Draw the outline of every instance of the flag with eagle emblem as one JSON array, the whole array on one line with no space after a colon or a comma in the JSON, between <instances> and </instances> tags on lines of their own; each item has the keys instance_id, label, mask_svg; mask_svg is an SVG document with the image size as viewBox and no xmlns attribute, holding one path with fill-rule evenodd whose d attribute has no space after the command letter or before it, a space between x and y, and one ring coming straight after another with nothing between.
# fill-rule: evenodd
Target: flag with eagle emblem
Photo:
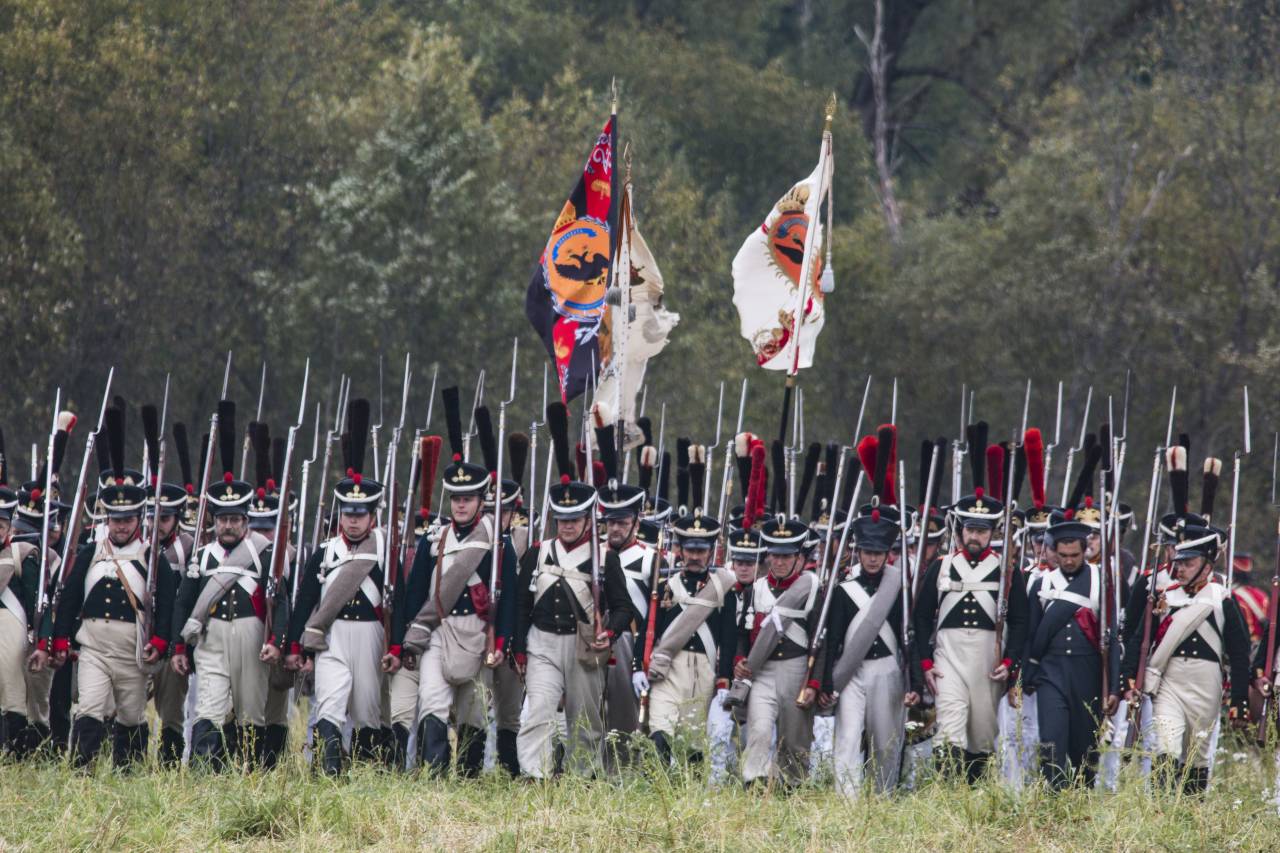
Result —
<instances>
[{"instance_id":1,"label":"flag with eagle emblem","mask_svg":"<svg viewBox=\"0 0 1280 853\"><path fill-rule=\"evenodd\" d=\"M526 315L543 342L554 364L562 401L567 403L582 393L600 365L599 331L604 314L614 245L614 177L613 158L617 120L615 112L600 133L577 184L559 214L528 287L525 304Z\"/></svg>"},{"instance_id":2,"label":"flag with eagle emblem","mask_svg":"<svg viewBox=\"0 0 1280 853\"><path fill-rule=\"evenodd\" d=\"M822 266L820 250L822 244L821 203L830 186L831 174L830 159L824 156L811 175L794 185L775 205L761 226L750 234L733 260L732 271L734 293L733 302L739 314L741 334L751 345L758 365L769 370L805 369L811 366L818 336L824 324L824 294L820 285ZM809 276L802 299L799 289L807 231L815 228ZM798 353L792 350L791 341L798 306L800 307Z\"/></svg>"}]
</instances>

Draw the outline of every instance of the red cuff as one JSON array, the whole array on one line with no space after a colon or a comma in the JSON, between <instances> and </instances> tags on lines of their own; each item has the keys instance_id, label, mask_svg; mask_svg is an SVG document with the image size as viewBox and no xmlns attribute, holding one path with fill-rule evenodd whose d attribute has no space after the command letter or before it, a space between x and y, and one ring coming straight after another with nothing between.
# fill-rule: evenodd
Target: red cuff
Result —
<instances>
[{"instance_id":1,"label":"red cuff","mask_svg":"<svg viewBox=\"0 0 1280 853\"><path fill-rule=\"evenodd\" d=\"M398 658L402 657L402 646L399 644L389 645L388 652L391 656Z\"/></svg>"},{"instance_id":2,"label":"red cuff","mask_svg":"<svg viewBox=\"0 0 1280 853\"><path fill-rule=\"evenodd\" d=\"M606 629L606 634L611 642L616 638L615 632L611 629Z\"/></svg>"},{"instance_id":3,"label":"red cuff","mask_svg":"<svg viewBox=\"0 0 1280 853\"><path fill-rule=\"evenodd\" d=\"M64 652L70 650L70 642L68 637L59 637L54 639L53 644L53 652Z\"/></svg>"},{"instance_id":4,"label":"red cuff","mask_svg":"<svg viewBox=\"0 0 1280 853\"><path fill-rule=\"evenodd\" d=\"M1011 659L1006 657L1002 659L1002 663L1005 668L1011 670L1012 666L1012 662Z\"/></svg>"},{"instance_id":5,"label":"red cuff","mask_svg":"<svg viewBox=\"0 0 1280 853\"><path fill-rule=\"evenodd\" d=\"M153 635L149 641L150 645L163 655L166 651L168 647L168 641L157 636Z\"/></svg>"},{"instance_id":6,"label":"red cuff","mask_svg":"<svg viewBox=\"0 0 1280 853\"><path fill-rule=\"evenodd\" d=\"M934 663L932 659L921 659L921 667L924 672L930 671L933 667Z\"/></svg>"},{"instance_id":7,"label":"red cuff","mask_svg":"<svg viewBox=\"0 0 1280 853\"><path fill-rule=\"evenodd\" d=\"M274 645L272 646L278 645L276 634L272 633L269 637L267 641L267 645Z\"/></svg>"},{"instance_id":8,"label":"red cuff","mask_svg":"<svg viewBox=\"0 0 1280 853\"><path fill-rule=\"evenodd\" d=\"M299 642L291 642L289 649L289 655L301 655L303 650Z\"/></svg>"},{"instance_id":9,"label":"red cuff","mask_svg":"<svg viewBox=\"0 0 1280 853\"><path fill-rule=\"evenodd\" d=\"M187 654L187 648L185 643L179 642L174 644L173 651L173 656L183 656Z\"/></svg>"},{"instance_id":10,"label":"red cuff","mask_svg":"<svg viewBox=\"0 0 1280 853\"><path fill-rule=\"evenodd\" d=\"M728 689L730 686L730 680L726 678L718 678L715 683L716 690L723 689Z\"/></svg>"},{"instance_id":11,"label":"red cuff","mask_svg":"<svg viewBox=\"0 0 1280 853\"><path fill-rule=\"evenodd\" d=\"M746 660L746 656L741 655L737 655L734 659L734 665L736 666L737 664Z\"/></svg>"},{"instance_id":12,"label":"red cuff","mask_svg":"<svg viewBox=\"0 0 1280 853\"><path fill-rule=\"evenodd\" d=\"M501 652L503 651L505 642L505 637L501 636L495 637L495 647L496 651Z\"/></svg>"},{"instance_id":13,"label":"red cuff","mask_svg":"<svg viewBox=\"0 0 1280 853\"><path fill-rule=\"evenodd\" d=\"M517 664L523 667L527 665L527 654L523 653L516 653L514 657Z\"/></svg>"},{"instance_id":14,"label":"red cuff","mask_svg":"<svg viewBox=\"0 0 1280 853\"><path fill-rule=\"evenodd\" d=\"M815 691L820 691L820 682L815 679L811 679L807 682L807 686L811 689Z\"/></svg>"},{"instance_id":15,"label":"red cuff","mask_svg":"<svg viewBox=\"0 0 1280 853\"><path fill-rule=\"evenodd\" d=\"M40 638L37 643L37 649L41 651L48 651L48 638Z\"/></svg>"}]
</instances>

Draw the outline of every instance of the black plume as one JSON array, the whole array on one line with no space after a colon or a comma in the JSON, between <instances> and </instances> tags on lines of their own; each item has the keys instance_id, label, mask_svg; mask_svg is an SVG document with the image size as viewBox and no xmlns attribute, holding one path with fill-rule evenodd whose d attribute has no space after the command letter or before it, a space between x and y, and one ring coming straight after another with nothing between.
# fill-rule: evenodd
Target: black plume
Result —
<instances>
[{"instance_id":1,"label":"black plume","mask_svg":"<svg viewBox=\"0 0 1280 853\"><path fill-rule=\"evenodd\" d=\"M677 439L676 459L676 465L677 469L687 469L689 465L689 449L692 444L691 440L686 437L681 437Z\"/></svg>"},{"instance_id":2,"label":"black plume","mask_svg":"<svg viewBox=\"0 0 1280 853\"><path fill-rule=\"evenodd\" d=\"M934 443L929 440L922 440L920 450L917 499L918 503L923 506L929 482L930 469L934 447ZM936 494L931 497L935 503L937 498Z\"/></svg>"},{"instance_id":3,"label":"black plume","mask_svg":"<svg viewBox=\"0 0 1280 853\"><path fill-rule=\"evenodd\" d=\"M95 445L100 479L104 478L112 468L108 444L106 427L104 423L95 434Z\"/></svg>"},{"instance_id":4,"label":"black plume","mask_svg":"<svg viewBox=\"0 0 1280 853\"><path fill-rule=\"evenodd\" d=\"M124 478L124 447L125 443L124 428L124 411L114 407L109 407L105 414L105 425L107 432L107 442L112 476L118 481Z\"/></svg>"},{"instance_id":5,"label":"black plume","mask_svg":"<svg viewBox=\"0 0 1280 853\"><path fill-rule=\"evenodd\" d=\"M343 431L339 437L340 449L342 464L342 470L345 471L351 469L350 440L350 436L347 431Z\"/></svg>"},{"instance_id":6,"label":"black plume","mask_svg":"<svg viewBox=\"0 0 1280 853\"><path fill-rule=\"evenodd\" d=\"M812 487L822 453L822 445L818 442L813 442L808 446L805 456L803 469L796 502L797 511L803 515L803 508L808 497L809 491ZM820 500L815 500L814 505L815 511Z\"/></svg>"},{"instance_id":7,"label":"black plume","mask_svg":"<svg viewBox=\"0 0 1280 853\"><path fill-rule=\"evenodd\" d=\"M5 452L4 444L3 431L0 429L0 485L7 485L8 466L7 465L7 456Z\"/></svg>"},{"instance_id":8,"label":"black plume","mask_svg":"<svg viewBox=\"0 0 1280 853\"><path fill-rule=\"evenodd\" d=\"M561 477L567 475L571 478L575 477L575 468L568 435L568 410L563 402L556 401L548 404L546 412L546 419L552 439L558 469Z\"/></svg>"},{"instance_id":9,"label":"black plume","mask_svg":"<svg viewBox=\"0 0 1280 853\"><path fill-rule=\"evenodd\" d=\"M359 398L351 401L348 406L348 415L349 467L356 473L364 473L365 454L370 435L371 413L371 406L367 399Z\"/></svg>"},{"instance_id":10,"label":"black plume","mask_svg":"<svg viewBox=\"0 0 1280 853\"><path fill-rule=\"evenodd\" d=\"M833 501L837 476L839 475L839 464L841 453L841 446L835 442L826 444L824 461L826 472L825 486L821 495L827 502L827 506L831 506ZM844 476L848 476L847 470Z\"/></svg>"},{"instance_id":11,"label":"black plume","mask_svg":"<svg viewBox=\"0 0 1280 853\"><path fill-rule=\"evenodd\" d=\"M265 488L267 480L271 478L271 441L268 424L255 422L250 424L250 440L254 458L255 486Z\"/></svg>"},{"instance_id":12,"label":"black plume","mask_svg":"<svg viewBox=\"0 0 1280 853\"><path fill-rule=\"evenodd\" d=\"M497 470L498 462L498 446L490 413L487 407L482 405L474 410L475 425L485 467L487 471L492 472Z\"/></svg>"},{"instance_id":13,"label":"black plume","mask_svg":"<svg viewBox=\"0 0 1280 853\"><path fill-rule=\"evenodd\" d=\"M179 464L183 486L194 485L194 478L191 466L192 462L186 425L180 422L174 424L173 430L175 449Z\"/></svg>"},{"instance_id":14,"label":"black plume","mask_svg":"<svg viewBox=\"0 0 1280 853\"><path fill-rule=\"evenodd\" d=\"M521 432L513 432L507 438L507 451L509 459L507 478L512 480L519 484L523 484L530 446L529 436Z\"/></svg>"},{"instance_id":15,"label":"black plume","mask_svg":"<svg viewBox=\"0 0 1280 853\"><path fill-rule=\"evenodd\" d=\"M1025 447L1020 442L1017 447L1016 456L1014 462L1014 475L1012 499L1017 502L1020 496L1027 471L1027 459Z\"/></svg>"},{"instance_id":16,"label":"black plume","mask_svg":"<svg viewBox=\"0 0 1280 853\"><path fill-rule=\"evenodd\" d=\"M677 467L677 506L683 509L690 507L690 469L687 467Z\"/></svg>"},{"instance_id":17,"label":"black plume","mask_svg":"<svg viewBox=\"0 0 1280 853\"><path fill-rule=\"evenodd\" d=\"M159 435L160 431L158 410L154 405L146 404L141 407L141 417L145 443L150 463L154 473L158 464L159 452Z\"/></svg>"},{"instance_id":18,"label":"black plume","mask_svg":"<svg viewBox=\"0 0 1280 853\"><path fill-rule=\"evenodd\" d=\"M1069 498L1067 506L1070 508L1078 506L1086 495L1092 496L1093 490L1093 479L1103 454L1101 446L1095 443L1088 451L1078 478Z\"/></svg>"},{"instance_id":19,"label":"black plume","mask_svg":"<svg viewBox=\"0 0 1280 853\"><path fill-rule=\"evenodd\" d=\"M63 430L59 430L55 432L53 443L53 463L52 470L55 477L59 475L62 463L64 458L69 435L67 431Z\"/></svg>"},{"instance_id":20,"label":"black plume","mask_svg":"<svg viewBox=\"0 0 1280 853\"><path fill-rule=\"evenodd\" d=\"M787 485L785 465L785 451L781 439L774 439L771 446L772 473L771 478L772 507L777 511L782 512L787 505Z\"/></svg>"},{"instance_id":21,"label":"black plume","mask_svg":"<svg viewBox=\"0 0 1280 853\"><path fill-rule=\"evenodd\" d=\"M966 439L968 446L968 457L974 489L981 487L986 487L986 451L988 444L988 425L984 420L966 426Z\"/></svg>"},{"instance_id":22,"label":"black plume","mask_svg":"<svg viewBox=\"0 0 1280 853\"><path fill-rule=\"evenodd\" d=\"M691 500L690 509L703 506L705 497L707 466L706 461L706 448L701 445L694 445L690 447L689 469Z\"/></svg>"},{"instance_id":23,"label":"black plume","mask_svg":"<svg viewBox=\"0 0 1280 853\"><path fill-rule=\"evenodd\" d=\"M603 466L607 480L616 479L620 476L615 433L615 424L611 422L602 427L595 427L596 452L598 459Z\"/></svg>"},{"instance_id":24,"label":"black plume","mask_svg":"<svg viewBox=\"0 0 1280 853\"><path fill-rule=\"evenodd\" d=\"M219 450L224 472L234 472L236 441L236 408L234 402L229 400L221 400L217 406Z\"/></svg>"},{"instance_id":25,"label":"black plume","mask_svg":"<svg viewBox=\"0 0 1280 853\"><path fill-rule=\"evenodd\" d=\"M287 438L277 437L272 440L271 459L271 477L274 481L277 489L283 488L285 460L287 453Z\"/></svg>"},{"instance_id":26,"label":"black plume","mask_svg":"<svg viewBox=\"0 0 1280 853\"><path fill-rule=\"evenodd\" d=\"M652 444L652 427L650 418L647 416L641 416L636 421L637 425L641 431L643 439L641 445L635 449L635 459L638 471L643 469L641 465L641 459L644 452L644 448Z\"/></svg>"},{"instance_id":27,"label":"black plume","mask_svg":"<svg viewBox=\"0 0 1280 853\"><path fill-rule=\"evenodd\" d=\"M203 433L200 448L200 466L199 470L202 477L206 467L210 464L210 450L211 442L209 433Z\"/></svg>"},{"instance_id":28,"label":"black plume","mask_svg":"<svg viewBox=\"0 0 1280 853\"><path fill-rule=\"evenodd\" d=\"M669 501L669 493L671 466L671 454L665 451L660 458L659 466L657 492L659 498Z\"/></svg>"},{"instance_id":29,"label":"black plume","mask_svg":"<svg viewBox=\"0 0 1280 853\"><path fill-rule=\"evenodd\" d=\"M442 389L442 399L445 409L446 425L451 455L459 455L463 453L463 434L458 386L450 386Z\"/></svg>"}]
</instances>

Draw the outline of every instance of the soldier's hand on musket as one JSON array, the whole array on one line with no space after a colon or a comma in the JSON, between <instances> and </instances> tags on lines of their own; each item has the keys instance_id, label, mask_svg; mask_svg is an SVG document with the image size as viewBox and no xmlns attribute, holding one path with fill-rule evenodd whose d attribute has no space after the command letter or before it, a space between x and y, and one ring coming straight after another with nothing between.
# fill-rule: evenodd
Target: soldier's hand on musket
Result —
<instances>
[{"instance_id":1,"label":"soldier's hand on musket","mask_svg":"<svg viewBox=\"0 0 1280 853\"><path fill-rule=\"evenodd\" d=\"M1237 730L1247 728L1250 722L1247 708L1240 708L1233 706L1228 709L1228 718L1230 727Z\"/></svg>"},{"instance_id":2,"label":"soldier's hand on musket","mask_svg":"<svg viewBox=\"0 0 1280 853\"><path fill-rule=\"evenodd\" d=\"M741 660L734 664L733 674L735 679L740 680L750 680L752 677L752 672L745 660Z\"/></svg>"},{"instance_id":3,"label":"soldier's hand on musket","mask_svg":"<svg viewBox=\"0 0 1280 853\"><path fill-rule=\"evenodd\" d=\"M527 670L527 656L518 652L514 657L514 667L517 674L522 680L525 678Z\"/></svg>"},{"instance_id":4,"label":"soldier's hand on musket","mask_svg":"<svg viewBox=\"0 0 1280 853\"><path fill-rule=\"evenodd\" d=\"M171 666L173 670L177 675L182 676L188 675L190 671L189 660L185 654L175 654L171 659Z\"/></svg>"},{"instance_id":5,"label":"soldier's hand on musket","mask_svg":"<svg viewBox=\"0 0 1280 853\"><path fill-rule=\"evenodd\" d=\"M402 662L399 657L390 653L386 653L381 659L381 668L384 673L393 674L399 671L402 666Z\"/></svg>"},{"instance_id":6,"label":"soldier's hand on musket","mask_svg":"<svg viewBox=\"0 0 1280 853\"><path fill-rule=\"evenodd\" d=\"M159 662L162 656L161 651L150 643L148 643L144 646L143 653L143 663L150 665Z\"/></svg>"},{"instance_id":7,"label":"soldier's hand on musket","mask_svg":"<svg viewBox=\"0 0 1280 853\"><path fill-rule=\"evenodd\" d=\"M1015 685L1007 691L1007 697L1010 707L1019 710L1022 706L1022 699L1023 691L1019 686Z\"/></svg>"},{"instance_id":8,"label":"soldier's hand on musket","mask_svg":"<svg viewBox=\"0 0 1280 853\"><path fill-rule=\"evenodd\" d=\"M598 651L603 651L608 649L611 647L612 643L609 633L602 633L597 635L591 645L592 649Z\"/></svg>"},{"instance_id":9,"label":"soldier's hand on musket","mask_svg":"<svg viewBox=\"0 0 1280 853\"><path fill-rule=\"evenodd\" d=\"M1103 708L1106 716L1110 716L1114 715L1120 706L1121 698L1119 694L1111 694L1104 702Z\"/></svg>"},{"instance_id":10,"label":"soldier's hand on musket","mask_svg":"<svg viewBox=\"0 0 1280 853\"><path fill-rule=\"evenodd\" d=\"M926 687L932 695L937 696L939 692L938 680L945 676L934 667L929 669L924 672L924 678Z\"/></svg>"},{"instance_id":11,"label":"soldier's hand on musket","mask_svg":"<svg viewBox=\"0 0 1280 853\"><path fill-rule=\"evenodd\" d=\"M920 694L914 691L909 691L904 696L903 704L907 707L913 707L919 704L921 700Z\"/></svg>"},{"instance_id":12,"label":"soldier's hand on musket","mask_svg":"<svg viewBox=\"0 0 1280 853\"><path fill-rule=\"evenodd\" d=\"M1263 676L1260 676L1255 679L1253 683L1254 688L1264 697L1270 696L1272 686L1269 679Z\"/></svg>"},{"instance_id":13,"label":"soldier's hand on musket","mask_svg":"<svg viewBox=\"0 0 1280 853\"><path fill-rule=\"evenodd\" d=\"M1003 662L1002 662L994 668L989 675L989 678L994 681L1007 681L1010 674L1009 667Z\"/></svg>"},{"instance_id":14,"label":"soldier's hand on musket","mask_svg":"<svg viewBox=\"0 0 1280 853\"><path fill-rule=\"evenodd\" d=\"M1128 688L1123 694L1124 700L1131 705L1138 705L1140 701L1139 692L1133 688Z\"/></svg>"},{"instance_id":15,"label":"soldier's hand on musket","mask_svg":"<svg viewBox=\"0 0 1280 853\"><path fill-rule=\"evenodd\" d=\"M818 706L823 710L829 710L835 706L838 697L834 692L819 692L818 699Z\"/></svg>"},{"instance_id":16,"label":"soldier's hand on musket","mask_svg":"<svg viewBox=\"0 0 1280 853\"><path fill-rule=\"evenodd\" d=\"M301 670L303 673L310 674L314 672L314 658L304 656L302 660Z\"/></svg>"},{"instance_id":17,"label":"soldier's hand on musket","mask_svg":"<svg viewBox=\"0 0 1280 853\"><path fill-rule=\"evenodd\" d=\"M485 665L492 669L496 669L504 663L505 659L505 655L503 651L495 648L492 652L487 655L485 661Z\"/></svg>"},{"instance_id":18,"label":"soldier's hand on musket","mask_svg":"<svg viewBox=\"0 0 1280 853\"><path fill-rule=\"evenodd\" d=\"M808 709L812 707L817 697L817 692L813 687L806 685L802 691L796 703L799 708L804 709Z\"/></svg>"},{"instance_id":19,"label":"soldier's hand on musket","mask_svg":"<svg viewBox=\"0 0 1280 853\"><path fill-rule=\"evenodd\" d=\"M302 670L302 656L298 654L290 654L284 657L284 667L287 671L296 672Z\"/></svg>"},{"instance_id":20,"label":"soldier's hand on musket","mask_svg":"<svg viewBox=\"0 0 1280 853\"><path fill-rule=\"evenodd\" d=\"M273 643L265 643L260 652L260 660L269 665L275 665L281 658L281 653L279 648Z\"/></svg>"},{"instance_id":21,"label":"soldier's hand on musket","mask_svg":"<svg viewBox=\"0 0 1280 853\"><path fill-rule=\"evenodd\" d=\"M27 657L27 665L30 672L37 673L42 671L49 663L50 658L48 652L41 649L36 649Z\"/></svg>"}]
</instances>

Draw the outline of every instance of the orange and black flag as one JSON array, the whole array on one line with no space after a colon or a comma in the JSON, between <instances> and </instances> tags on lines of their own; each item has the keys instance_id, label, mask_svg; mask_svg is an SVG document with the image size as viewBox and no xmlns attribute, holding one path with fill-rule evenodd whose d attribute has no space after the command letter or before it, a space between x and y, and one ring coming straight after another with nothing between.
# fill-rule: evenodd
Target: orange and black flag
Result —
<instances>
[{"instance_id":1,"label":"orange and black flag","mask_svg":"<svg viewBox=\"0 0 1280 853\"><path fill-rule=\"evenodd\" d=\"M562 400L567 403L582 393L590 382L593 366L598 373L601 360L599 337L604 316L614 248L616 215L613 158L616 136L617 119L615 110L599 135L578 182L559 215L527 289L525 307L528 319L542 339L554 364Z\"/></svg>"}]
</instances>

